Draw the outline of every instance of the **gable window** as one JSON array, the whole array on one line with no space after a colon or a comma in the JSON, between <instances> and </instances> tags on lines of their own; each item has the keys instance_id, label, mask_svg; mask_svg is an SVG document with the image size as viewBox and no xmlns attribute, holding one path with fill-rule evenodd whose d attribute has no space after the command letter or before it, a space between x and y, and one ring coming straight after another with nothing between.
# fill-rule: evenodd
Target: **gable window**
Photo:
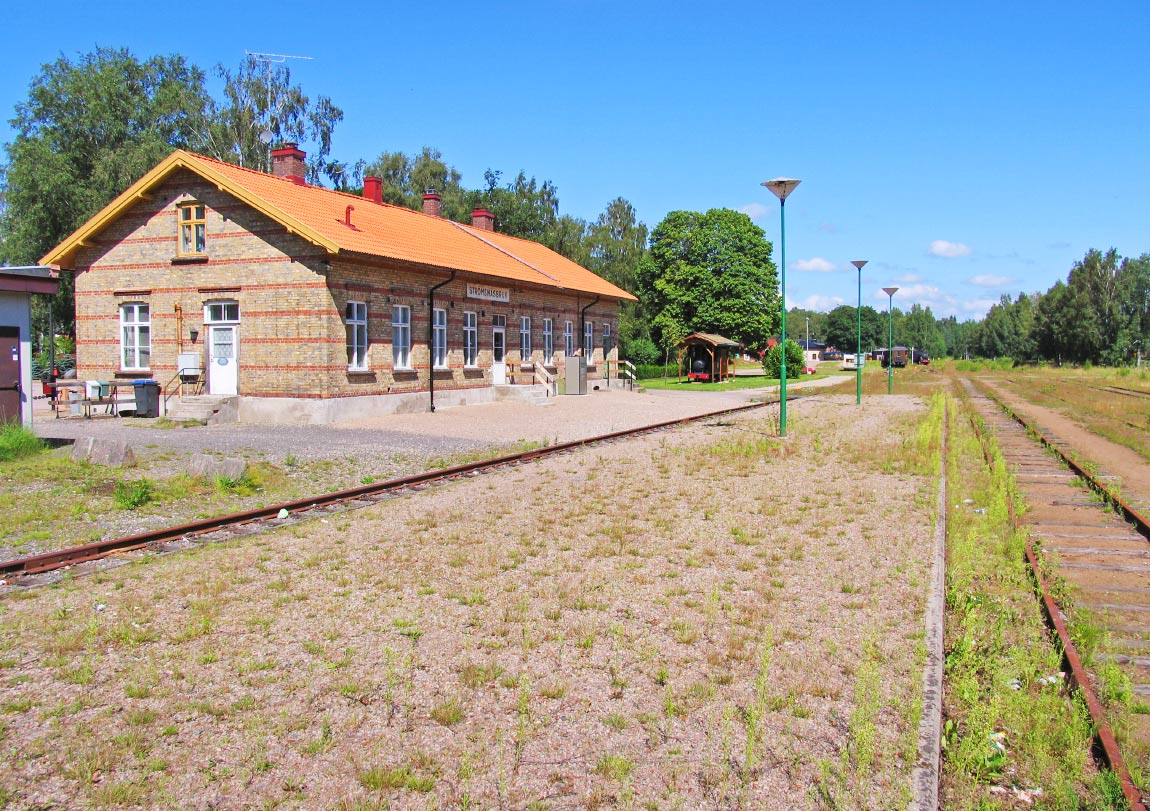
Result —
<instances>
[{"instance_id":1,"label":"gable window","mask_svg":"<svg viewBox=\"0 0 1150 811\"><path fill-rule=\"evenodd\" d=\"M584 337L583 346L584 354L590 364L594 349L593 341L594 333L594 326L593 322L586 322L584 325Z\"/></svg>"},{"instance_id":2,"label":"gable window","mask_svg":"<svg viewBox=\"0 0 1150 811\"><path fill-rule=\"evenodd\" d=\"M186 203L178 206L179 236L179 247L178 252L180 256L200 256L206 253L206 225L205 206L201 203Z\"/></svg>"},{"instance_id":3,"label":"gable window","mask_svg":"<svg viewBox=\"0 0 1150 811\"><path fill-rule=\"evenodd\" d=\"M432 363L434 368L442 369L447 367L447 314L446 309L434 308L433 312L432 351Z\"/></svg>"},{"instance_id":4,"label":"gable window","mask_svg":"<svg viewBox=\"0 0 1150 811\"><path fill-rule=\"evenodd\" d=\"M574 352L573 325L572 321L566 321L564 328L564 348L565 356L572 356Z\"/></svg>"},{"instance_id":5,"label":"gable window","mask_svg":"<svg viewBox=\"0 0 1150 811\"><path fill-rule=\"evenodd\" d=\"M532 351L531 318L526 316L522 316L520 327L520 353L521 363L527 363L531 361Z\"/></svg>"},{"instance_id":6,"label":"gable window","mask_svg":"<svg viewBox=\"0 0 1150 811\"><path fill-rule=\"evenodd\" d=\"M477 367L478 343L477 318L477 313L473 312L464 312L464 328L463 332L464 340L464 365L467 367Z\"/></svg>"},{"instance_id":7,"label":"gable window","mask_svg":"<svg viewBox=\"0 0 1150 811\"><path fill-rule=\"evenodd\" d=\"M364 370L368 369L367 360L368 338L368 319L367 302L349 301L346 305L346 326L348 370Z\"/></svg>"},{"instance_id":8,"label":"gable window","mask_svg":"<svg viewBox=\"0 0 1150 811\"><path fill-rule=\"evenodd\" d=\"M121 346L121 368L125 370L144 370L150 368L150 318L149 305L144 303L130 303L120 306Z\"/></svg>"},{"instance_id":9,"label":"gable window","mask_svg":"<svg viewBox=\"0 0 1150 811\"><path fill-rule=\"evenodd\" d=\"M410 308L405 305L395 305L392 310L392 343L393 365L395 369L410 369L410 350L411 346L410 319Z\"/></svg>"},{"instance_id":10,"label":"gable window","mask_svg":"<svg viewBox=\"0 0 1150 811\"><path fill-rule=\"evenodd\" d=\"M554 352L553 321L549 318L545 318L543 322L543 344L544 364L552 364Z\"/></svg>"}]
</instances>

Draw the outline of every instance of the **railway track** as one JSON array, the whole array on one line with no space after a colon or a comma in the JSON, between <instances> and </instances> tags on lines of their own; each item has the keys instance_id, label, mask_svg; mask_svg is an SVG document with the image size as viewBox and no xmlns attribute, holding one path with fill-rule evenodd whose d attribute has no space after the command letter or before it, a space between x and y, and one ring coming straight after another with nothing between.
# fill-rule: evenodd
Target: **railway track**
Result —
<instances>
[{"instance_id":1,"label":"railway track","mask_svg":"<svg viewBox=\"0 0 1150 811\"><path fill-rule=\"evenodd\" d=\"M750 411L776 404L776 400L750 404L557 444L541 448L425 472L238 513L220 516L142 533L0 562L1 593L8 589L41 585L59 578L62 568L80 572L95 568L128 561L147 554L185 549L199 544L223 541L312 518L366 506L462 478L481 475L499 468L521 464L591 445L616 441L692 423Z\"/></svg>"},{"instance_id":2,"label":"railway track","mask_svg":"<svg viewBox=\"0 0 1150 811\"><path fill-rule=\"evenodd\" d=\"M1135 696L1150 697L1150 578L1150 527L1144 517L1076 461L1060 445L995 399L963 380L972 408L992 434L1027 506L1026 516L1018 520L1029 528L1030 537L1038 542L1060 576L1075 589L1076 610L1087 609L1091 622L1105 629L1103 648L1084 663L1069 635L1066 613L1051 597L1043 570L1029 540L1026 553L1043 596L1045 614L1060 637L1073 683L1081 689L1098 731L1098 742L1105 761L1120 780L1131 811L1146 811L1146 800L1133 783L1096 692L1097 680L1089 675L1085 663L1113 663L1129 677ZM1150 724L1145 715L1133 715L1127 748L1143 765L1150 750Z\"/></svg>"}]
</instances>

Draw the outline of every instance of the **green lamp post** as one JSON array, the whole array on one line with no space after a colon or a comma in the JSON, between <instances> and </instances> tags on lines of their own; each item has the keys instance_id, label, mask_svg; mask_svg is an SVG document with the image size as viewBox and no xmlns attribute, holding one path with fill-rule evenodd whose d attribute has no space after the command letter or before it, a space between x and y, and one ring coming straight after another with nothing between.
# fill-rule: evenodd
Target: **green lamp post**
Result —
<instances>
[{"instance_id":1,"label":"green lamp post","mask_svg":"<svg viewBox=\"0 0 1150 811\"><path fill-rule=\"evenodd\" d=\"M887 355L888 377L888 394L893 393L893 295L900 289L897 287L884 287L882 290L888 294L888 342Z\"/></svg>"},{"instance_id":2,"label":"green lamp post","mask_svg":"<svg viewBox=\"0 0 1150 811\"><path fill-rule=\"evenodd\" d=\"M800 184L800 180L781 177L761 183L780 199L781 287L781 354L780 387L781 391L780 408L780 435L786 437L787 385L786 352L786 324L785 273L786 269L785 250L785 200L794 189Z\"/></svg>"},{"instance_id":3,"label":"green lamp post","mask_svg":"<svg viewBox=\"0 0 1150 811\"><path fill-rule=\"evenodd\" d=\"M856 404L861 404L862 363L861 342L861 270L868 260L854 260L850 263L857 268L858 274L858 303L856 308L858 329L857 334L857 347L855 359L856 365Z\"/></svg>"}]
</instances>

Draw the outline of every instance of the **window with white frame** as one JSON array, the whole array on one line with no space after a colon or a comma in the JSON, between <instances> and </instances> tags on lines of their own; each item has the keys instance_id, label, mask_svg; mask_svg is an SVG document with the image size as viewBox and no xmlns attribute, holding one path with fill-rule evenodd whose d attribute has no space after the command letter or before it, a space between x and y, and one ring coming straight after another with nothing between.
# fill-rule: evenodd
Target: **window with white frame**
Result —
<instances>
[{"instance_id":1,"label":"window with white frame","mask_svg":"<svg viewBox=\"0 0 1150 811\"><path fill-rule=\"evenodd\" d=\"M348 366L348 370L364 370L368 368L367 360L368 338L368 316L367 303L359 301L348 301L346 305L346 319L345 323Z\"/></svg>"},{"instance_id":2,"label":"window with white frame","mask_svg":"<svg viewBox=\"0 0 1150 811\"><path fill-rule=\"evenodd\" d=\"M520 320L520 355L521 363L528 363L531 361L532 351L531 318L523 315Z\"/></svg>"},{"instance_id":3,"label":"window with white frame","mask_svg":"<svg viewBox=\"0 0 1150 811\"><path fill-rule=\"evenodd\" d=\"M565 356L571 357L574 353L573 322L566 320L564 328L564 348Z\"/></svg>"},{"instance_id":4,"label":"window with white frame","mask_svg":"<svg viewBox=\"0 0 1150 811\"><path fill-rule=\"evenodd\" d=\"M543 344L544 364L553 364L554 347L553 326L553 320L546 317L543 321Z\"/></svg>"},{"instance_id":5,"label":"window with white frame","mask_svg":"<svg viewBox=\"0 0 1150 811\"><path fill-rule=\"evenodd\" d=\"M394 369L410 369L411 334L410 329L410 307L403 305L395 305L392 309L392 345L393 365Z\"/></svg>"},{"instance_id":6,"label":"window with white frame","mask_svg":"<svg viewBox=\"0 0 1150 811\"><path fill-rule=\"evenodd\" d=\"M447 367L447 313L446 309L434 308L432 315L432 363L434 368L442 369Z\"/></svg>"},{"instance_id":7,"label":"window with white frame","mask_svg":"<svg viewBox=\"0 0 1150 811\"><path fill-rule=\"evenodd\" d=\"M613 347L612 342L612 338L611 323L604 323L602 329L602 334L603 356L605 362L609 357Z\"/></svg>"},{"instance_id":8,"label":"window with white frame","mask_svg":"<svg viewBox=\"0 0 1150 811\"><path fill-rule=\"evenodd\" d=\"M478 354L478 339L477 316L477 312L464 312L464 327L463 331L464 343L464 365L467 367L473 367L477 366Z\"/></svg>"},{"instance_id":9,"label":"window with white frame","mask_svg":"<svg viewBox=\"0 0 1150 811\"><path fill-rule=\"evenodd\" d=\"M150 368L150 318L149 305L145 303L128 303L120 306L121 344L121 368L125 370L141 370Z\"/></svg>"},{"instance_id":10,"label":"window with white frame","mask_svg":"<svg viewBox=\"0 0 1150 811\"><path fill-rule=\"evenodd\" d=\"M583 346L584 354L590 364L594 349L593 339L594 333L594 326L593 322L585 322L584 327L584 335Z\"/></svg>"}]
</instances>

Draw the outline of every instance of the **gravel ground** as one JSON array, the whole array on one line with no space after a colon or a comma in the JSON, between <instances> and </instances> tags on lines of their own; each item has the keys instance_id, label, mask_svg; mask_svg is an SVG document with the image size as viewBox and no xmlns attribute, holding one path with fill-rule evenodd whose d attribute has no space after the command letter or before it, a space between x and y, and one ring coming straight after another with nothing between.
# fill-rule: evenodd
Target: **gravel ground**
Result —
<instances>
[{"instance_id":1,"label":"gravel ground","mask_svg":"<svg viewBox=\"0 0 1150 811\"><path fill-rule=\"evenodd\" d=\"M253 538L171 556L0 601L4 747L9 757L0 788L12 808L81 808L112 804L151 808L741 808L905 807L915 749L922 627L934 492L922 455L909 440L925 408L910 396L875 397L857 411L852 397L831 396L795 403L787 441L775 440L770 417L761 412L576 452ZM648 423L664 398L652 395L642 421ZM467 422L480 414L469 409L445 414ZM444 419L435 425L448 438L455 429ZM623 415L602 416L604 431Z\"/></svg>"}]
</instances>

